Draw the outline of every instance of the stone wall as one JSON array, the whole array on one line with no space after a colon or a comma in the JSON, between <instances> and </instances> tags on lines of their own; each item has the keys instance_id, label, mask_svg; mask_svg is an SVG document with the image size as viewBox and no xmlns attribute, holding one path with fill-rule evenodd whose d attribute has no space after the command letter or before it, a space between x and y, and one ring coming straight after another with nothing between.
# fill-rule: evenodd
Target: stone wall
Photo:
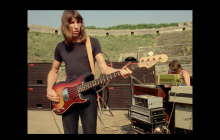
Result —
<instances>
[{"instance_id":1,"label":"stone wall","mask_svg":"<svg viewBox=\"0 0 220 140\"><path fill-rule=\"evenodd\" d=\"M144 29L128 30L130 29L124 30L105 30L87 29L85 30L87 35L100 36L112 35L115 36L123 35L127 35L131 36L132 34L135 35L151 34L155 34L154 35L158 33L160 34L164 33L168 33L177 31L190 30L192 29L192 25L189 20L186 24L187 25L183 25L180 21L178 26L168 27L162 28L164 27L158 28L148 29ZM33 25L33 24L31 25L26 28L30 31L28 32L36 32L53 33L62 34L61 32L61 28L54 28L50 26L37 25Z\"/></svg>"},{"instance_id":2,"label":"stone wall","mask_svg":"<svg viewBox=\"0 0 220 140\"><path fill-rule=\"evenodd\" d=\"M130 57L134 57L138 62L138 53L121 53L119 58L118 62L124 62L126 58Z\"/></svg>"},{"instance_id":3,"label":"stone wall","mask_svg":"<svg viewBox=\"0 0 220 140\"><path fill-rule=\"evenodd\" d=\"M61 28L56 28L49 26L37 25L33 25L33 24L29 26L28 25L27 30L29 30L29 32L37 32L50 33L54 33L54 35L56 31L58 35L63 33L61 33Z\"/></svg>"},{"instance_id":4,"label":"stone wall","mask_svg":"<svg viewBox=\"0 0 220 140\"><path fill-rule=\"evenodd\" d=\"M167 65L157 65L156 63L155 68L156 74L155 72L156 75L163 74L168 74L169 66ZM182 68L186 70L188 72L190 76L193 76L193 67L192 69L193 65L194 64L181 64Z\"/></svg>"}]
</instances>

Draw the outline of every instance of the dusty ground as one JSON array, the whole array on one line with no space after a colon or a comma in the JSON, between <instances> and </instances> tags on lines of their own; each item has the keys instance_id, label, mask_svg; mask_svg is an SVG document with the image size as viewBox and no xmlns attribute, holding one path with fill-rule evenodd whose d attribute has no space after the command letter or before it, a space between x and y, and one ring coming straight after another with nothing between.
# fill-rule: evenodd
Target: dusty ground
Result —
<instances>
[{"instance_id":1,"label":"dusty ground","mask_svg":"<svg viewBox=\"0 0 220 140\"><path fill-rule=\"evenodd\" d=\"M54 120L54 117L62 134L64 134L62 123L62 116L54 114L52 111L33 110L29 110L27 111L28 115L28 124L27 133L30 134L60 134L59 130L58 129ZM112 117L109 111L105 110L107 111L102 111L101 116L102 124L100 120L100 114L98 111L97 122L97 134L125 134L131 132L131 130L129 127L131 123L129 119L128 118L128 111L126 110L112 110L112 112L114 116ZM79 122L79 134L83 134L81 120Z\"/></svg>"}]
</instances>

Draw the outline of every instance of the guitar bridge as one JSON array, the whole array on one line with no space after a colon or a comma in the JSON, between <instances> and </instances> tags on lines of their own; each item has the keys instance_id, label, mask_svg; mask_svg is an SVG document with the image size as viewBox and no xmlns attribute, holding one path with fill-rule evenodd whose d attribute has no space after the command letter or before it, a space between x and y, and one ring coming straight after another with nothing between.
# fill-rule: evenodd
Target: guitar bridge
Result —
<instances>
[{"instance_id":1,"label":"guitar bridge","mask_svg":"<svg viewBox=\"0 0 220 140\"><path fill-rule=\"evenodd\" d=\"M68 89L66 88L62 90L62 93L64 101L68 101L69 99Z\"/></svg>"}]
</instances>

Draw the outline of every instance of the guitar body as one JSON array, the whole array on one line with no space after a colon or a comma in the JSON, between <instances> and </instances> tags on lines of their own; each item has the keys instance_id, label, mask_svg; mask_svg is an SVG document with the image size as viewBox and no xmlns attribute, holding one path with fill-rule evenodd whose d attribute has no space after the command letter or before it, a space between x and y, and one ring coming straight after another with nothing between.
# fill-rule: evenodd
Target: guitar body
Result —
<instances>
[{"instance_id":1,"label":"guitar body","mask_svg":"<svg viewBox=\"0 0 220 140\"><path fill-rule=\"evenodd\" d=\"M85 98L80 94L82 93L78 93L77 88L78 86L82 85L86 78L92 74L91 72L85 72L76 79L76 80L68 82L63 82L63 81L56 84L53 88L53 89L58 95L60 99L61 100L57 103L58 102L52 102L53 106L53 110L55 114L60 115L61 115L67 111L70 107L76 103L79 104L87 102L91 99L87 98Z\"/></svg>"}]
</instances>

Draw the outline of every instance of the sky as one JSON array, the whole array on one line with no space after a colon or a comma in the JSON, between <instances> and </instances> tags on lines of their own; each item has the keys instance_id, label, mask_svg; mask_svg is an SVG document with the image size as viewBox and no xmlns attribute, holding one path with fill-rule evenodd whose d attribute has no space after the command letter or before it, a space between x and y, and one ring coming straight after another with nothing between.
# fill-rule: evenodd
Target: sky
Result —
<instances>
[{"instance_id":1,"label":"sky","mask_svg":"<svg viewBox=\"0 0 220 140\"><path fill-rule=\"evenodd\" d=\"M141 23L142 24L148 24L153 23L157 24L164 23L171 23L176 22L174 23L182 22L193 21L192 16L192 10L77 10L83 18L84 24L85 26L89 26L102 27L102 28L119 25L124 24L132 24L132 25ZM28 10L27 13L27 17L28 21L27 25L29 26L32 24L36 25L51 26L55 28L59 28L61 25L61 18L64 11L65 10Z\"/></svg>"}]
</instances>

